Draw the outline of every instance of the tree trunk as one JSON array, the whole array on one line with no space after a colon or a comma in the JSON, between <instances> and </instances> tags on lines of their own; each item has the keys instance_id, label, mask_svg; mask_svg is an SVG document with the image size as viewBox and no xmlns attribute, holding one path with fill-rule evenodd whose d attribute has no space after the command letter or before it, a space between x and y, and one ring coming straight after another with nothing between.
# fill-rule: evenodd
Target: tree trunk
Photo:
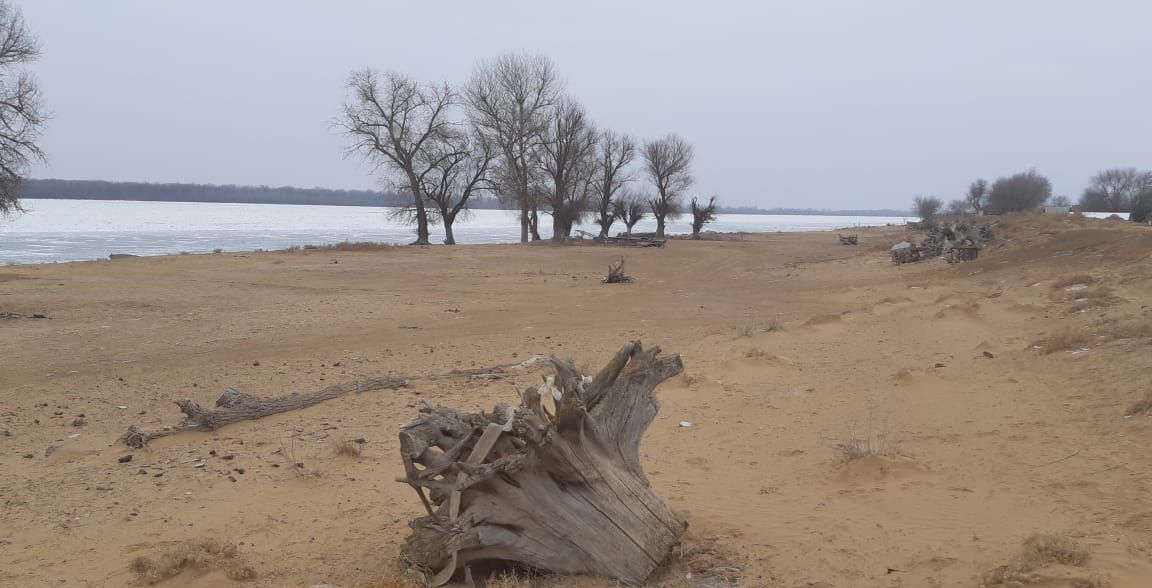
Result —
<instances>
[{"instance_id":1,"label":"tree trunk","mask_svg":"<svg viewBox=\"0 0 1152 588\"><path fill-rule=\"evenodd\" d=\"M418 195L415 199L416 207L417 229L417 239L414 244L419 245L430 245L429 221L427 211L422 200Z\"/></svg>"},{"instance_id":2,"label":"tree trunk","mask_svg":"<svg viewBox=\"0 0 1152 588\"><path fill-rule=\"evenodd\" d=\"M639 442L660 408L652 392L659 383L683 371L680 356L661 357L659 348L644 350L639 342L624 346L594 379L581 376L570 361L551 360L557 375L538 389L525 389L518 407L498 405L491 414L464 413L425 405L420 416L401 427L400 445L406 476L401 480L415 487L428 514L411 522L412 532L403 551L406 561L431 574L433 586L445 584L457 570L473 562L491 560L516 563L557 573L604 575L630 585L640 585L679 542L686 526L651 486L640 465ZM542 405L542 396L557 398L555 417Z\"/></svg>"},{"instance_id":3,"label":"tree trunk","mask_svg":"<svg viewBox=\"0 0 1152 588\"><path fill-rule=\"evenodd\" d=\"M540 241L541 239L539 232L539 216L537 207L534 205L530 207L529 216L529 229L531 233L531 241Z\"/></svg>"},{"instance_id":4,"label":"tree trunk","mask_svg":"<svg viewBox=\"0 0 1152 588\"><path fill-rule=\"evenodd\" d=\"M455 243L453 228L456 215L447 211L442 211L442 217L445 234L444 245L455 245Z\"/></svg>"},{"instance_id":5,"label":"tree trunk","mask_svg":"<svg viewBox=\"0 0 1152 588\"><path fill-rule=\"evenodd\" d=\"M567 234L565 230L565 221L563 217L565 211L553 211L553 235L552 237L553 241L563 241L567 239Z\"/></svg>"},{"instance_id":6,"label":"tree trunk","mask_svg":"<svg viewBox=\"0 0 1152 588\"><path fill-rule=\"evenodd\" d=\"M520 222L521 226L520 243L528 243L529 239L529 207L526 199L521 199L521 207Z\"/></svg>"},{"instance_id":7,"label":"tree trunk","mask_svg":"<svg viewBox=\"0 0 1152 588\"><path fill-rule=\"evenodd\" d=\"M656 235L656 239L665 239L665 215L656 215L657 226Z\"/></svg>"}]
</instances>

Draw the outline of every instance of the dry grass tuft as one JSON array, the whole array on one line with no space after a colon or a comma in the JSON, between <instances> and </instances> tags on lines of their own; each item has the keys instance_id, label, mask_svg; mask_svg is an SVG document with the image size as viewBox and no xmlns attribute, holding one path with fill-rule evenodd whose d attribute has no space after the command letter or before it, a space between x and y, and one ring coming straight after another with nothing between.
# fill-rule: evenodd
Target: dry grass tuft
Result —
<instances>
[{"instance_id":1,"label":"dry grass tuft","mask_svg":"<svg viewBox=\"0 0 1152 588\"><path fill-rule=\"evenodd\" d=\"M1092 335L1083 329L1070 327L1057 331L1034 344L1041 349L1042 353L1046 354L1083 348L1094 339Z\"/></svg>"},{"instance_id":2,"label":"dry grass tuft","mask_svg":"<svg viewBox=\"0 0 1152 588\"><path fill-rule=\"evenodd\" d=\"M362 241L355 242L351 241L344 241L335 243L320 245L311 244L299 245L293 245L281 251L293 252L304 250L338 251L351 252L361 252L386 250L395 248L400 246L392 244L380 242Z\"/></svg>"},{"instance_id":3,"label":"dry grass tuft","mask_svg":"<svg viewBox=\"0 0 1152 588\"><path fill-rule=\"evenodd\" d=\"M997 587L1020 586L1042 580L1034 571L1047 565L1058 564L1067 566L1080 567L1087 563L1091 552L1075 539L1065 534L1055 534L1045 533L1031 536L1024 541L1021 551L1013 561L995 568L984 574L981 585L988 588ZM1086 588L1091 588L1104 585L1093 579L1084 579L1082 585Z\"/></svg>"},{"instance_id":4,"label":"dry grass tuft","mask_svg":"<svg viewBox=\"0 0 1152 588\"><path fill-rule=\"evenodd\" d=\"M1020 557L1023 562L1035 565L1037 567L1054 563L1071 566L1083 566L1087 561L1090 555L1089 550L1076 540L1065 534L1053 534L1046 533L1034 535L1025 540L1022 552Z\"/></svg>"},{"instance_id":5,"label":"dry grass tuft","mask_svg":"<svg viewBox=\"0 0 1152 588\"><path fill-rule=\"evenodd\" d=\"M762 333L768 333L780 331L784 328L778 319L774 318L764 321L747 323L736 327L734 329L738 337L750 337Z\"/></svg>"},{"instance_id":6,"label":"dry grass tuft","mask_svg":"<svg viewBox=\"0 0 1152 588\"><path fill-rule=\"evenodd\" d=\"M859 431L855 423L849 424L847 435L835 440L831 447L839 454L842 461L846 463L871 456L892 457L900 455L898 444L887 432L887 422L881 422L878 427L873 428L872 418L870 413L867 425L863 431Z\"/></svg>"},{"instance_id":7,"label":"dry grass tuft","mask_svg":"<svg viewBox=\"0 0 1152 588\"><path fill-rule=\"evenodd\" d=\"M344 439L338 442L335 447L336 456L341 456L357 458L362 457L363 448L367 441L363 438L355 439Z\"/></svg>"},{"instance_id":8,"label":"dry grass tuft","mask_svg":"<svg viewBox=\"0 0 1152 588\"><path fill-rule=\"evenodd\" d=\"M1150 391L1145 393L1144 397L1132 405L1125 413L1125 415L1130 417L1139 415L1152 414L1152 391Z\"/></svg>"},{"instance_id":9,"label":"dry grass tuft","mask_svg":"<svg viewBox=\"0 0 1152 588\"><path fill-rule=\"evenodd\" d=\"M255 579L257 575L254 569L244 563L235 545L213 539L206 539L197 541L187 541L176 546L155 559L144 557L138 557L130 564L130 568L144 583L155 584L178 575L188 569L209 570L216 569L223 570L228 578L238 581L245 581Z\"/></svg>"}]
</instances>

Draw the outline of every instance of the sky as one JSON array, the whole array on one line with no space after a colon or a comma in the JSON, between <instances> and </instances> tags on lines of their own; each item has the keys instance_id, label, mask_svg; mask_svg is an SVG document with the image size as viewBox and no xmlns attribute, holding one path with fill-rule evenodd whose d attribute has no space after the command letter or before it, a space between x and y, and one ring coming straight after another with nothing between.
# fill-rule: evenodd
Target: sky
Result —
<instances>
[{"instance_id":1,"label":"sky","mask_svg":"<svg viewBox=\"0 0 1152 588\"><path fill-rule=\"evenodd\" d=\"M420 80L465 84L477 61L509 51L543 52L554 60L572 96L583 102L597 124L646 139L678 132L696 148L694 194L719 196L723 204L815 208L906 208L917 194L958 199L974 178L994 178L1033 168L1053 179L1054 193L1077 198L1093 172L1112 167L1152 168L1152 34L1152 3L1145 0L880 0L727 2L723 1L446 2L214 0L163 3L152 0L13 0L43 44L43 58L33 66L53 117L42 141L50 162L34 169L33 177L135 181L226 183L369 189L382 185L368 164L344 156L345 140L330 127L344 100L344 84L351 71L367 67L404 72Z\"/></svg>"}]
</instances>

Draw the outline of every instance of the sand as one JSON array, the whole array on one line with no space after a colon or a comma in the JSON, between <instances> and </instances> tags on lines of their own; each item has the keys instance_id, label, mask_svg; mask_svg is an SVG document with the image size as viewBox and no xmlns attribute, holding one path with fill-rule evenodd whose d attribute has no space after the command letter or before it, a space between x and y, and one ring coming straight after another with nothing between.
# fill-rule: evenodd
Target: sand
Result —
<instances>
[{"instance_id":1,"label":"sand","mask_svg":"<svg viewBox=\"0 0 1152 588\"><path fill-rule=\"evenodd\" d=\"M725 241L673 241L664 249L627 250L596 246L483 246L199 255L0 268L0 311L49 318L0 320L0 586L130 586L142 582L132 563L210 540L236 547L227 563L209 557L159 584L165 586L384 586L394 575L407 520L422 510L411 489L398 483L397 427L414 414L419 399L474 411L515 399L515 390L539 382L539 371L494 381L428 377L455 369L510 363L538 354L567 355L592 372L630 339L683 355L686 373L658 389L664 407L643 442L645 466L654 485L690 523L685 556L658 574L652 586L699 586L702 570L738 567L741 587L977 587L985 573L1016 558L1029 536L1052 532L1091 552L1081 565L1040 564L1031 572L1039 586L1152 586L1152 418L1124 413L1149 390L1152 230L1120 223L1025 217L1007 221L979 261L951 268L938 261L894 267L885 249L906 235L896 230L862 231L860 247L839 246L833 234L772 234ZM159 428L181 419L171 400L186 397L208 405L228 385L260 397L316 390L335 383L390 374L413 378L408 390L371 392L220 430L171 436L134 451L115 442L130 424ZM606 265L623 254L635 284L602 285ZM548 579L553 586L609 587L603 579ZM336 455L341 441L365 438L361 457ZM1090 279L1088 299L1053 283ZM863 448L868 455L847 462L837 446ZM237 565L249 567L256 579L230 580Z\"/></svg>"}]
</instances>

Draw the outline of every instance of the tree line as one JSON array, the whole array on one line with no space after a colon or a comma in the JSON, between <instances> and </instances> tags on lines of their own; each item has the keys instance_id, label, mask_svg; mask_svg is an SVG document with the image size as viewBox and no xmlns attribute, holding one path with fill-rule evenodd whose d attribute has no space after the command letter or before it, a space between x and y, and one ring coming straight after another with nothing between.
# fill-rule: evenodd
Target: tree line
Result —
<instances>
[{"instance_id":1,"label":"tree line","mask_svg":"<svg viewBox=\"0 0 1152 588\"><path fill-rule=\"evenodd\" d=\"M1006 177L999 178L990 185L985 179L977 179L970 184L964 197L952 200L947 205L938 197L917 196L913 202L913 213L922 219L930 220L939 214L958 216L976 213L1008 213L1035 209L1045 205L1061 207L1072 206L1072 200L1065 196L1053 196L1050 180L1033 169ZM1114 168L1101 171L1093 175L1079 200L1080 210L1087 212L1129 212L1131 221L1146 222L1152 219L1152 171L1145 171L1134 168Z\"/></svg>"},{"instance_id":2,"label":"tree line","mask_svg":"<svg viewBox=\"0 0 1152 588\"><path fill-rule=\"evenodd\" d=\"M336 205L393 207L405 205L405 197L395 192L366 190L341 190L337 189L204 184L186 183L119 182L94 180L26 179L21 190L21 197L31 199L57 198L68 199L239 203ZM494 197L482 196L469 203L471 208L501 208L501 203Z\"/></svg>"},{"instance_id":3,"label":"tree line","mask_svg":"<svg viewBox=\"0 0 1152 588\"><path fill-rule=\"evenodd\" d=\"M684 213L686 192L695 184L692 174L693 146L675 133L645 141L595 125L582 103L568 94L552 61L542 54L510 53L478 63L465 85L457 87L446 82L424 83L397 71L354 71L347 81L345 106L334 124L348 139L347 154L362 157L380 171L404 200L396 217L415 226L418 244L428 244L430 225L443 224L447 244L454 244L453 225L478 194L491 194L519 213L521 243L540 239L541 216L551 217L553 240L563 241L571 237L575 226L591 220L604 237L618 221L629 231L648 214L656 220L656 237L663 238L667 222ZM718 206L714 196L703 202L692 198L694 236L715 215Z\"/></svg>"}]
</instances>

